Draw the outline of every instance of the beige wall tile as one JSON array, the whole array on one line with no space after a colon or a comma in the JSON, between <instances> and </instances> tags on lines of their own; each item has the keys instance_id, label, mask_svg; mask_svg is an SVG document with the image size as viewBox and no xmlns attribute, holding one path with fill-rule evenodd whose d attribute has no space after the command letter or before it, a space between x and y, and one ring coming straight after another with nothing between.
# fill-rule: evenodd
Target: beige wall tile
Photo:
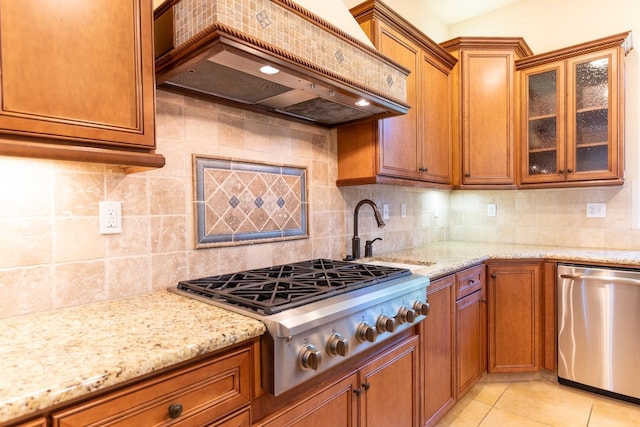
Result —
<instances>
[{"instance_id":1,"label":"beige wall tile","mask_svg":"<svg viewBox=\"0 0 640 427\"><path fill-rule=\"evenodd\" d=\"M53 227L54 263L97 259L105 257L105 237L99 234L99 218L95 215L90 217L60 217L55 219Z\"/></svg>"}]
</instances>

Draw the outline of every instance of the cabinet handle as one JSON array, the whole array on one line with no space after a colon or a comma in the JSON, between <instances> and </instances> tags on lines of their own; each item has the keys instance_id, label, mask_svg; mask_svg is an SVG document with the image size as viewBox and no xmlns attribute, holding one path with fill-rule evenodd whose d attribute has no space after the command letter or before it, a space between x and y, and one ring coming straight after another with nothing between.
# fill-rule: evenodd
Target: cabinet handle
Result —
<instances>
[{"instance_id":1,"label":"cabinet handle","mask_svg":"<svg viewBox=\"0 0 640 427\"><path fill-rule=\"evenodd\" d=\"M174 419L180 417L183 411L183 407L182 405L178 403L179 404L172 404L169 406L168 413L170 418Z\"/></svg>"},{"instance_id":2,"label":"cabinet handle","mask_svg":"<svg viewBox=\"0 0 640 427\"><path fill-rule=\"evenodd\" d=\"M559 169L558 173L559 172L561 174L565 173L564 172L564 169Z\"/></svg>"},{"instance_id":3,"label":"cabinet handle","mask_svg":"<svg viewBox=\"0 0 640 427\"><path fill-rule=\"evenodd\" d=\"M465 177L470 177L471 176L470 173L465 173Z\"/></svg>"},{"instance_id":4,"label":"cabinet handle","mask_svg":"<svg viewBox=\"0 0 640 427\"><path fill-rule=\"evenodd\" d=\"M420 173L421 172L426 172L424 173L428 172L428 168L424 167L423 167L419 168Z\"/></svg>"},{"instance_id":5,"label":"cabinet handle","mask_svg":"<svg viewBox=\"0 0 640 427\"><path fill-rule=\"evenodd\" d=\"M370 383L363 383L362 386L363 387L365 391L369 390L369 389L371 385Z\"/></svg>"},{"instance_id":6,"label":"cabinet handle","mask_svg":"<svg viewBox=\"0 0 640 427\"><path fill-rule=\"evenodd\" d=\"M481 299L480 302L486 304L487 302L487 300L485 299Z\"/></svg>"},{"instance_id":7,"label":"cabinet handle","mask_svg":"<svg viewBox=\"0 0 640 427\"><path fill-rule=\"evenodd\" d=\"M568 173L573 173L573 169L570 168L568 169L567 170Z\"/></svg>"},{"instance_id":8,"label":"cabinet handle","mask_svg":"<svg viewBox=\"0 0 640 427\"><path fill-rule=\"evenodd\" d=\"M492 279L493 278L496 278L497 276L495 272L491 274Z\"/></svg>"},{"instance_id":9,"label":"cabinet handle","mask_svg":"<svg viewBox=\"0 0 640 427\"><path fill-rule=\"evenodd\" d=\"M362 392L362 388L357 388L353 390L353 392L356 396L360 396Z\"/></svg>"}]
</instances>

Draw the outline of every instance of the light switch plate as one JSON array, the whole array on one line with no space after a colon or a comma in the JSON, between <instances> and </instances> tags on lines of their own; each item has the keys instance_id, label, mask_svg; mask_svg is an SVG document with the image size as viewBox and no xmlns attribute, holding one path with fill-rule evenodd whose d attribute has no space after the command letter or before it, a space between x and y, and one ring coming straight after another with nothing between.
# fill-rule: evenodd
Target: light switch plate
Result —
<instances>
[{"instance_id":1,"label":"light switch plate","mask_svg":"<svg viewBox=\"0 0 640 427\"><path fill-rule=\"evenodd\" d=\"M586 203L586 214L587 218L606 218L606 203Z\"/></svg>"},{"instance_id":2,"label":"light switch plate","mask_svg":"<svg viewBox=\"0 0 640 427\"><path fill-rule=\"evenodd\" d=\"M487 207L487 216L490 217L495 217L497 213L497 208L496 204L488 204Z\"/></svg>"},{"instance_id":3,"label":"light switch plate","mask_svg":"<svg viewBox=\"0 0 640 427\"><path fill-rule=\"evenodd\" d=\"M401 206L401 218L406 218L407 214L406 204L402 203Z\"/></svg>"},{"instance_id":4,"label":"light switch plate","mask_svg":"<svg viewBox=\"0 0 640 427\"><path fill-rule=\"evenodd\" d=\"M122 202L101 201L99 205L100 234L117 234L122 232L121 203Z\"/></svg>"}]
</instances>

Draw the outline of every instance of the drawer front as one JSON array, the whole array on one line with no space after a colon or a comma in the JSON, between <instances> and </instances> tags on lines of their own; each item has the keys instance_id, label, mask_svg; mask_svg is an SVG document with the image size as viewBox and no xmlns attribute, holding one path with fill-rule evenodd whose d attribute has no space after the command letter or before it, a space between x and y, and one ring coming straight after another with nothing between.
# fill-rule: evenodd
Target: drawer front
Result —
<instances>
[{"instance_id":1,"label":"drawer front","mask_svg":"<svg viewBox=\"0 0 640 427\"><path fill-rule=\"evenodd\" d=\"M252 352L250 348L245 348L215 358L120 390L53 415L53 427L108 426L148 426L180 424L195 419L212 422L250 403L251 399L251 380Z\"/></svg>"},{"instance_id":2,"label":"drawer front","mask_svg":"<svg viewBox=\"0 0 640 427\"><path fill-rule=\"evenodd\" d=\"M456 273L456 299L460 299L477 291L482 289L484 276L484 265L478 265L478 266L467 269L460 272Z\"/></svg>"}]
</instances>

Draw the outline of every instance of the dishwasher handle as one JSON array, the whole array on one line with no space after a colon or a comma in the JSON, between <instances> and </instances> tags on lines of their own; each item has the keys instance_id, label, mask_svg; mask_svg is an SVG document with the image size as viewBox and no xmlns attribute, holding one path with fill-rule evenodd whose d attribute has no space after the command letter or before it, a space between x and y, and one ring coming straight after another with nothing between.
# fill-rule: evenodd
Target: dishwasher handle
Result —
<instances>
[{"instance_id":1,"label":"dishwasher handle","mask_svg":"<svg viewBox=\"0 0 640 427\"><path fill-rule=\"evenodd\" d=\"M580 275L564 274L560 274L560 278L576 280L583 280L602 281L613 282L621 284L640 285L640 279L623 278L619 277L611 276L596 276Z\"/></svg>"}]
</instances>

